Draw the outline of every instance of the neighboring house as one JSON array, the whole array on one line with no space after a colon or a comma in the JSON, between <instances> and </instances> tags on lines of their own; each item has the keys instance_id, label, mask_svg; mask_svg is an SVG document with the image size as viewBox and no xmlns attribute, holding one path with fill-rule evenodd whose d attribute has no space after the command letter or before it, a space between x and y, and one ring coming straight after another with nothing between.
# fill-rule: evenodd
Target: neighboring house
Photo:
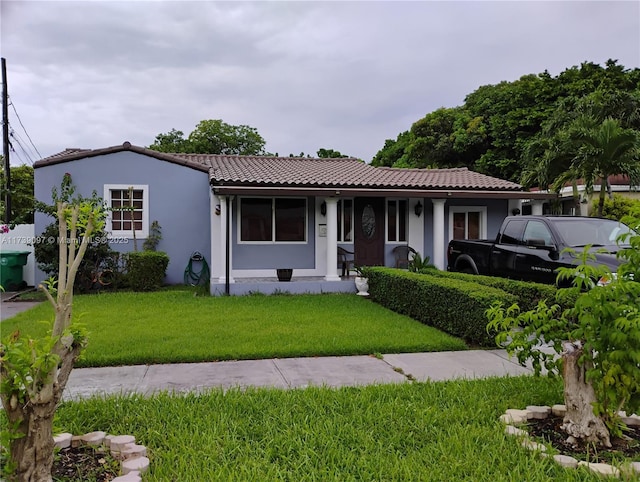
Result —
<instances>
[{"instance_id":1,"label":"neighboring house","mask_svg":"<svg viewBox=\"0 0 640 482\"><path fill-rule=\"evenodd\" d=\"M577 180L577 188L579 199L579 208L576 212L573 196L573 188L569 183L563 188L554 199L550 199L543 204L543 214L549 214L577 215L582 216L596 215L597 209L596 203L598 203L601 186L599 182L593 184L593 191L589 193L583 179ZM640 199L640 186L634 186L630 181L630 177L623 175L613 175L608 178L611 194L618 194L631 199ZM529 202L526 202L523 211L527 214L530 208Z\"/></svg>"},{"instance_id":2,"label":"neighboring house","mask_svg":"<svg viewBox=\"0 0 640 482\"><path fill-rule=\"evenodd\" d=\"M520 209L522 200L533 200L539 213L548 194L525 192L520 185L473 172L466 169L414 169L376 168L352 158L326 159L162 153L125 143L120 146L94 150L70 149L35 163L35 196L39 201L50 202L51 189L59 185L65 173L69 173L80 194L88 196L95 190L102 196L109 207L116 208L127 202L129 189L133 190L136 235L140 248L153 220L159 221L163 237L157 249L167 252L170 258L166 281L172 284L182 283L184 270L193 251L202 253L211 267L211 293L273 292L277 290L296 292L354 291L353 281L341 279L338 263L338 246L353 252L356 266L378 265L395 266L394 247L408 244L442 270L446 268L446 248L450 238L493 238L505 216ZM111 212L107 225L117 251L130 251L133 245L129 212ZM285 285L274 280L277 268L294 269L293 281ZM39 213L35 220L37 234L53 220Z\"/></svg>"}]
</instances>

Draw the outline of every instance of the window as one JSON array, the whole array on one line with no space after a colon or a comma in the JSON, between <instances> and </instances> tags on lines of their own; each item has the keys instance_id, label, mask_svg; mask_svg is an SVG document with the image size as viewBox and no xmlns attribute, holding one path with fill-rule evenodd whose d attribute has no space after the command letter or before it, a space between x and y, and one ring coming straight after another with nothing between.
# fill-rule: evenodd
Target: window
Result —
<instances>
[{"instance_id":1,"label":"window","mask_svg":"<svg viewBox=\"0 0 640 482\"><path fill-rule=\"evenodd\" d=\"M109 212L106 223L106 229L112 236L116 236L132 238L134 228L136 237L145 238L148 236L148 185L104 185L104 199L109 209Z\"/></svg>"},{"instance_id":2,"label":"window","mask_svg":"<svg viewBox=\"0 0 640 482\"><path fill-rule=\"evenodd\" d=\"M408 204L406 200L389 200L387 203L387 241L392 242L406 242L407 210Z\"/></svg>"},{"instance_id":3,"label":"window","mask_svg":"<svg viewBox=\"0 0 640 482\"><path fill-rule=\"evenodd\" d=\"M502 244L516 245L520 244L522 233L526 220L519 219L509 221L505 227L501 237L500 242Z\"/></svg>"},{"instance_id":4,"label":"window","mask_svg":"<svg viewBox=\"0 0 640 482\"><path fill-rule=\"evenodd\" d=\"M338 223L338 242L343 242L348 243L353 242L353 200L349 199L342 199L338 201L337 209Z\"/></svg>"},{"instance_id":5,"label":"window","mask_svg":"<svg viewBox=\"0 0 640 482\"><path fill-rule=\"evenodd\" d=\"M449 209L449 239L481 239L486 238L486 207L451 206Z\"/></svg>"},{"instance_id":6,"label":"window","mask_svg":"<svg viewBox=\"0 0 640 482\"><path fill-rule=\"evenodd\" d=\"M553 238L547 226L542 221L529 221L524 231L523 240L524 244L528 246L553 246Z\"/></svg>"},{"instance_id":7,"label":"window","mask_svg":"<svg viewBox=\"0 0 640 482\"><path fill-rule=\"evenodd\" d=\"M240 242L306 242L306 215L307 211L306 199L296 198L240 198Z\"/></svg>"}]
</instances>

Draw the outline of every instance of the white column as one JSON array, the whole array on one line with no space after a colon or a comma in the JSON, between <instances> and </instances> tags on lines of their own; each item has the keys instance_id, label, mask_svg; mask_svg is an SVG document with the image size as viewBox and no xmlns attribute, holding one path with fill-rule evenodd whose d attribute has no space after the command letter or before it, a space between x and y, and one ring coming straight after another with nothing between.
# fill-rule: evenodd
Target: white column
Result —
<instances>
[{"instance_id":1,"label":"white column","mask_svg":"<svg viewBox=\"0 0 640 482\"><path fill-rule=\"evenodd\" d=\"M335 198L326 198L325 200L327 209L326 214L326 225L327 229L326 246L326 272L325 281L339 281L340 279L337 273L338 269L337 266L337 204L338 200Z\"/></svg>"},{"instance_id":2,"label":"white column","mask_svg":"<svg viewBox=\"0 0 640 482\"><path fill-rule=\"evenodd\" d=\"M532 202L532 215L542 215L543 213L543 201L542 201L537 200Z\"/></svg>"},{"instance_id":3,"label":"white column","mask_svg":"<svg viewBox=\"0 0 640 482\"><path fill-rule=\"evenodd\" d=\"M227 217L232 214L227 209L227 197L220 197L220 229L218 235L219 242L218 247L218 259L221 260L219 272L219 283L226 283L226 247L227 225ZM230 231L229 235L230 239L230 246L229 263L231 263L232 253L232 235ZM231 274L231 265L230 270L229 282L234 283L233 277ZM229 229L232 229L231 223L229 223ZM231 200L229 203L231 209Z\"/></svg>"},{"instance_id":4,"label":"white column","mask_svg":"<svg viewBox=\"0 0 640 482\"><path fill-rule=\"evenodd\" d=\"M514 210L518 210L516 211L521 214L522 212L522 199L509 199L508 202L508 215L514 215Z\"/></svg>"},{"instance_id":5,"label":"white column","mask_svg":"<svg viewBox=\"0 0 640 482\"><path fill-rule=\"evenodd\" d=\"M218 273L221 266L219 256L219 233L220 229L219 216L215 216L216 206L220 203L220 199L210 190L209 192L210 202L210 254L209 258L210 264L210 284L218 283L216 277L220 275Z\"/></svg>"},{"instance_id":6,"label":"white column","mask_svg":"<svg viewBox=\"0 0 640 482\"><path fill-rule=\"evenodd\" d=\"M433 236L433 263L439 270L446 270L444 241L445 237L445 220L444 207L447 199L432 199L433 207L433 224L432 228Z\"/></svg>"}]
</instances>

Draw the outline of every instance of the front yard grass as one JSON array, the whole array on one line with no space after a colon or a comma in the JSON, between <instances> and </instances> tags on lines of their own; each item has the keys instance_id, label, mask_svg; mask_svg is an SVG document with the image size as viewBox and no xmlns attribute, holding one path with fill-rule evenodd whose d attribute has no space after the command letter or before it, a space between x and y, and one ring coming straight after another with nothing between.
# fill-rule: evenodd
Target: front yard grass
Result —
<instances>
[{"instance_id":1,"label":"front yard grass","mask_svg":"<svg viewBox=\"0 0 640 482\"><path fill-rule=\"evenodd\" d=\"M75 367L104 366L292 357L462 350L467 348L463 341L404 316L397 314L361 297L343 294L224 297L195 296L195 292L187 287L144 294L125 292L78 296L74 297L74 318L79 320L89 332L89 345ZM52 319L52 310L49 304L45 303L1 323L2 337L18 329L25 334L42 337L48 326L40 321Z\"/></svg>"},{"instance_id":2,"label":"front yard grass","mask_svg":"<svg viewBox=\"0 0 640 482\"><path fill-rule=\"evenodd\" d=\"M76 435L100 429L113 434L133 434L138 442L148 447L151 464L144 481L321 481L443 481L456 480L479 481L598 481L602 479L584 469L566 469L523 448L515 438L506 436L498 418L508 408L522 408L530 404L553 404L563 399L560 381L528 377L499 378L428 383L410 383L334 389L316 387L292 390L263 389L215 390L202 394L114 397L64 403L58 411L56 427Z\"/></svg>"}]
</instances>

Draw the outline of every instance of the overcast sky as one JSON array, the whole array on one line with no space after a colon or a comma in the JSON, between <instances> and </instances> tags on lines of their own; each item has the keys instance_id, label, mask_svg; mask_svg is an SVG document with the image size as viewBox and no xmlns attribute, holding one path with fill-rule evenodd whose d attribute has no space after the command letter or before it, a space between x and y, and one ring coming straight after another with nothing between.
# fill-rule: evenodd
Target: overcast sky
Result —
<instances>
[{"instance_id":1,"label":"overcast sky","mask_svg":"<svg viewBox=\"0 0 640 482\"><path fill-rule=\"evenodd\" d=\"M461 105L466 95L482 85L514 80L525 74L548 70L553 76L586 60L601 64L611 57L627 68L640 67L640 1L560 1L322 2L87 1L1 1L1 52L7 63L11 127L17 136L12 165L30 161L20 146L31 147L13 107L41 155L48 156L69 147L100 148L128 142L147 147L157 135L175 128L188 135L201 119L221 119L228 124L254 126L265 140L267 151L284 155L303 152L314 155L319 148L331 148L369 162L388 138L394 138L417 120L437 108ZM31 150L30 160L40 157Z\"/></svg>"}]
</instances>

